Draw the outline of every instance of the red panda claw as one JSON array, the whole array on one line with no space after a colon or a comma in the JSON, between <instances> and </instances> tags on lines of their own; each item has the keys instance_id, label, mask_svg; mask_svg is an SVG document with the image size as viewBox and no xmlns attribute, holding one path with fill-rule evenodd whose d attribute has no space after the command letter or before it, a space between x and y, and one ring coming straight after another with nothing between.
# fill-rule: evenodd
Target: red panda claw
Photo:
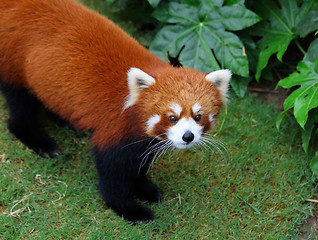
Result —
<instances>
[{"instance_id":1,"label":"red panda claw","mask_svg":"<svg viewBox=\"0 0 318 240\"><path fill-rule=\"evenodd\" d=\"M50 155L48 153L44 152L40 152L39 155L44 158L50 158Z\"/></svg>"},{"instance_id":2,"label":"red panda claw","mask_svg":"<svg viewBox=\"0 0 318 240\"><path fill-rule=\"evenodd\" d=\"M56 149L58 150L46 151L45 151L41 149L37 151L36 151L41 157L46 158L54 158L60 155L61 154L60 150Z\"/></svg>"}]
</instances>

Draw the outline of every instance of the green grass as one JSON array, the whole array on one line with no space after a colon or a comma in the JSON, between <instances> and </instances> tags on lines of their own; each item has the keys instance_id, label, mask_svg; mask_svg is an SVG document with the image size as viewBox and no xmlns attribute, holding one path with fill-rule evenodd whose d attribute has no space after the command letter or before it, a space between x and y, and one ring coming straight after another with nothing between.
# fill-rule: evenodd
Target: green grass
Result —
<instances>
[{"instance_id":1,"label":"green grass","mask_svg":"<svg viewBox=\"0 0 318 240\"><path fill-rule=\"evenodd\" d=\"M295 140L299 137L293 133L295 126L291 122L283 126L282 132L276 132L275 119L278 113L270 106L261 105L258 101L248 97L243 99L233 99L229 105L225 123L219 137L228 146L223 159L217 152L202 149L181 152L177 154L168 154L155 163L149 174L152 179L157 182L164 192L164 198L162 204L149 206L155 211L157 218L153 223L137 226L133 226L115 215L103 202L97 190L97 176L87 136L82 136L73 131L55 126L53 122L48 122L48 132L55 137L64 153L55 159L42 159L25 147L8 132L5 125L7 114L3 100L0 100L0 154L4 157L0 161L0 239L226 239L289 239L296 238L301 224L311 213L312 205L304 200L314 195L315 187L307 159L301 148L301 143Z\"/></svg>"}]
</instances>

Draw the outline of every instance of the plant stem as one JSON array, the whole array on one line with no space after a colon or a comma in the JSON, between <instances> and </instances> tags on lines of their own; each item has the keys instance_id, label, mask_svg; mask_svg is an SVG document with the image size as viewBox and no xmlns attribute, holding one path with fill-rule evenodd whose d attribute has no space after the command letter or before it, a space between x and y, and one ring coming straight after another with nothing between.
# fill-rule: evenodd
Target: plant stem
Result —
<instances>
[{"instance_id":1,"label":"plant stem","mask_svg":"<svg viewBox=\"0 0 318 240\"><path fill-rule=\"evenodd\" d=\"M215 136L216 136L222 131L224 123L228 113L228 109L226 104L225 106L225 110L224 117L222 121L221 125L218 130L214 135Z\"/></svg>"},{"instance_id":2,"label":"plant stem","mask_svg":"<svg viewBox=\"0 0 318 240\"><path fill-rule=\"evenodd\" d=\"M306 53L306 52L302 47L299 42L298 39L295 39L295 42L297 46L299 49L303 54L304 56Z\"/></svg>"}]
</instances>

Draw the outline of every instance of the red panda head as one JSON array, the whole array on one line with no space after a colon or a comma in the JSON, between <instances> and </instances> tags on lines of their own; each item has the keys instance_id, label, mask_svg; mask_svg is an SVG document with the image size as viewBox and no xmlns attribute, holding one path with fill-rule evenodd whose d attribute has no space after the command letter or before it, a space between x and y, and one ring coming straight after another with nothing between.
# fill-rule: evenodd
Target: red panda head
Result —
<instances>
[{"instance_id":1,"label":"red panda head","mask_svg":"<svg viewBox=\"0 0 318 240\"><path fill-rule=\"evenodd\" d=\"M212 72L208 74L201 73L192 69L178 68L171 68L161 69L149 74L137 68L131 68L127 73L129 93L128 97L123 109L125 110L133 105L137 110L137 114L144 132L149 136L165 141L169 147L182 148L191 147L201 142L204 134L212 127L222 105L227 100L227 92L231 74L230 70L221 70Z\"/></svg>"}]
</instances>

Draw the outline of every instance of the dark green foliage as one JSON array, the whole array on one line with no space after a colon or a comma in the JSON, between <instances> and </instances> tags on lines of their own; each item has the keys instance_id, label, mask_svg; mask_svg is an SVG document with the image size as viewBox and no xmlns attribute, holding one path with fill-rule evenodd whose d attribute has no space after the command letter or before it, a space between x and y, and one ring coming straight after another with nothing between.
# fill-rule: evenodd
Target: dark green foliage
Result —
<instances>
[{"instance_id":1,"label":"dark green foliage","mask_svg":"<svg viewBox=\"0 0 318 240\"><path fill-rule=\"evenodd\" d=\"M318 13L318 1L314 1L280 0L278 1L280 6L273 1L269 0L260 0L254 6L257 13L264 19L253 29L252 33L263 37L258 43L260 51L256 73L256 79L259 80L261 76L261 71L267 66L270 56L277 53L277 57L281 62L283 56L290 44L291 40L296 40L300 37L303 38L318 28L318 20L316 17ZM304 51L302 47L300 51ZM299 43L297 42L298 46L300 47Z\"/></svg>"},{"instance_id":2,"label":"dark green foliage","mask_svg":"<svg viewBox=\"0 0 318 240\"><path fill-rule=\"evenodd\" d=\"M254 24L259 21L259 17L252 12L246 9L243 5L231 6L222 6L222 1L203 1L199 6L195 6L173 2L162 6L154 11L154 17L161 22L168 23L158 33L150 46L150 50L167 61L169 55L174 57L178 56L183 66L195 68L204 72L208 72L222 68L230 68L235 74L246 77L249 75L248 60L244 50L243 44L239 38L230 31L236 31L241 30Z\"/></svg>"},{"instance_id":3,"label":"dark green foliage","mask_svg":"<svg viewBox=\"0 0 318 240\"><path fill-rule=\"evenodd\" d=\"M310 44L306 54L305 55L303 60L308 61L314 62L317 58L318 60L318 39L315 39L315 40L310 43L312 44Z\"/></svg>"},{"instance_id":4,"label":"dark green foliage","mask_svg":"<svg viewBox=\"0 0 318 240\"><path fill-rule=\"evenodd\" d=\"M288 77L283 79L279 81L277 87L292 88L290 87L300 86L287 97L284 103L284 111L281 116L285 114L289 109L293 108L295 118L303 129L308 119L308 115L309 111L313 109L318 107L318 57L314 62L304 61L300 62L297 68L298 72L295 72Z\"/></svg>"}]
</instances>

